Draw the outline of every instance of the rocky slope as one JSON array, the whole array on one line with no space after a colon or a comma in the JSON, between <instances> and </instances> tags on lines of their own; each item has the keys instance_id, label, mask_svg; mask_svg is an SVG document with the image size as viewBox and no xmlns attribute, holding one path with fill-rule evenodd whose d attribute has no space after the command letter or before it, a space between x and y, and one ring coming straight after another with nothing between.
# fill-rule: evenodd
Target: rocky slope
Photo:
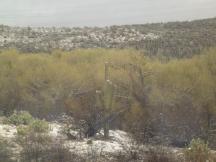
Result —
<instances>
[{"instance_id":1,"label":"rocky slope","mask_svg":"<svg viewBox=\"0 0 216 162\"><path fill-rule=\"evenodd\" d=\"M198 54L206 48L214 47L216 44L216 17L211 19L200 20L188 22L181 22L163 23L140 25L133 25L115 26L100 28L96 27L74 28L47 28L43 27L37 28L25 27L12 27L1 25L0 28L0 49L15 48L25 52L46 52L54 49L71 50L78 48L134 48L143 51L148 55L153 56L184 57L190 57L195 54Z\"/></svg>"}]
</instances>

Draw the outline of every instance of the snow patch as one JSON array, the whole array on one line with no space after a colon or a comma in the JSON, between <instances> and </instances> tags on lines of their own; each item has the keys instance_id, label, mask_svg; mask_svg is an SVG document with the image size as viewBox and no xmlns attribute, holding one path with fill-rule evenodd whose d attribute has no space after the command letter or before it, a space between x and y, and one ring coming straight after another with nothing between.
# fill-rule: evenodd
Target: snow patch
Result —
<instances>
[{"instance_id":1,"label":"snow patch","mask_svg":"<svg viewBox=\"0 0 216 162\"><path fill-rule=\"evenodd\" d=\"M81 155L86 155L94 153L95 154L117 154L124 151L124 147L127 146L131 143L132 139L130 139L128 134L126 132L118 130L110 130L110 138L107 140L103 140L102 137L103 133L102 131L98 134L94 138L84 139L81 141L69 141L65 142L65 144L68 148L69 147L72 152L77 153Z\"/></svg>"},{"instance_id":2,"label":"snow patch","mask_svg":"<svg viewBox=\"0 0 216 162\"><path fill-rule=\"evenodd\" d=\"M1 125L0 123L0 137L7 138L11 139L9 138L15 138L17 131L16 126L6 125Z\"/></svg>"},{"instance_id":3,"label":"snow patch","mask_svg":"<svg viewBox=\"0 0 216 162\"><path fill-rule=\"evenodd\" d=\"M64 145L68 147L72 152L79 154L83 156L84 155L92 154L93 152L96 154L102 154L100 153L109 154L113 154L117 153L122 152L124 151L124 147L129 145L130 144L132 140L126 132L119 130L110 130L109 135L110 135L108 140L103 140L103 130L94 137L90 138L85 138L81 140L65 140ZM63 124L56 123L52 123L51 125L50 123L51 132L50 130L50 135L55 138L64 137L66 136L62 134L62 132ZM75 134L78 134L78 132L74 130L71 131Z\"/></svg>"},{"instance_id":4,"label":"snow patch","mask_svg":"<svg viewBox=\"0 0 216 162\"><path fill-rule=\"evenodd\" d=\"M119 130L110 130L110 135L108 140L104 140L103 137L103 130L94 137L90 138L85 138L81 140L68 140L66 136L62 133L62 129L64 126L64 124L56 123L50 123L49 125L50 129L50 133L49 131L50 136L57 140L59 139L63 139L64 145L68 147L71 151L82 156L85 156L93 153L98 155L101 154L115 154L124 151L124 147L129 145L132 141L128 134L126 132ZM0 124L0 137L10 140L14 139L17 135L17 131L16 126ZM73 131L73 132L78 134L78 132L74 130Z\"/></svg>"},{"instance_id":5,"label":"snow patch","mask_svg":"<svg viewBox=\"0 0 216 162\"><path fill-rule=\"evenodd\" d=\"M61 135L61 131L62 125L57 123L51 123L50 125L49 123L50 130L49 134L53 137L57 137Z\"/></svg>"}]
</instances>

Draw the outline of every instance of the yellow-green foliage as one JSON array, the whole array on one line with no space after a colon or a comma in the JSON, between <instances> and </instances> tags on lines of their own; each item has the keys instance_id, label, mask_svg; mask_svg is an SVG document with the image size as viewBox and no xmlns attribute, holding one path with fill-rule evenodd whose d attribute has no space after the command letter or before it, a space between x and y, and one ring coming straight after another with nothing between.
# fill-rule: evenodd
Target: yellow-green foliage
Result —
<instances>
[{"instance_id":1,"label":"yellow-green foliage","mask_svg":"<svg viewBox=\"0 0 216 162\"><path fill-rule=\"evenodd\" d=\"M49 125L48 122L47 122L43 120L40 120L36 119L32 121L29 125L25 126L26 125L21 125L17 127L17 134L20 136L25 136L32 133L34 134L39 133L48 133L49 129Z\"/></svg>"},{"instance_id":2,"label":"yellow-green foliage","mask_svg":"<svg viewBox=\"0 0 216 162\"><path fill-rule=\"evenodd\" d=\"M49 130L49 126L48 122L47 122L43 120L34 120L29 126L30 131L37 133L47 133Z\"/></svg>"},{"instance_id":3,"label":"yellow-green foliage","mask_svg":"<svg viewBox=\"0 0 216 162\"><path fill-rule=\"evenodd\" d=\"M24 137L22 136L26 136L29 132L29 126L19 125L21 126L17 126L17 133L18 135Z\"/></svg>"},{"instance_id":4,"label":"yellow-green foliage","mask_svg":"<svg viewBox=\"0 0 216 162\"><path fill-rule=\"evenodd\" d=\"M185 149L184 153L185 155L186 161L191 162L200 162L211 161L211 158L210 149L208 148L208 144L205 144L205 142L199 139L193 139L190 144L189 147L190 148Z\"/></svg>"},{"instance_id":5,"label":"yellow-green foliage","mask_svg":"<svg viewBox=\"0 0 216 162\"><path fill-rule=\"evenodd\" d=\"M27 110L35 115L42 115L55 109L60 109L64 106L64 102L71 94L72 90L84 90L93 88L97 89L102 87L104 80L104 63L108 61L114 64L121 64L130 63L132 58L137 52L130 50L102 50L78 50L68 53L59 51L55 51L51 54L21 54L13 50L9 51L5 51L0 54L0 97L1 109L5 114L10 113L15 109L20 108ZM117 70L116 76L111 78L121 81L128 80L125 72L121 72L121 70ZM114 69L112 74L113 76L116 71Z\"/></svg>"},{"instance_id":6,"label":"yellow-green foliage","mask_svg":"<svg viewBox=\"0 0 216 162\"><path fill-rule=\"evenodd\" d=\"M156 60L151 60L142 56L139 52L132 50L119 50L91 49L87 50L77 50L70 52L54 51L50 54L40 53L42 54L22 54L14 50L4 51L0 53L0 98L1 110L6 114L13 112L14 109L22 109L27 110L34 115L38 115L42 116L48 113L53 112L63 111L65 105L72 97L74 91L86 91L92 89L102 89L104 84L104 65L106 61L117 67L110 68L110 79L116 84L130 89L130 77L128 74L133 72L125 65L129 66L132 64L137 65L144 71L146 67L151 70L152 75L148 79L146 83L152 88L148 95L150 104L157 106L163 104L171 105L180 99L181 94L186 93L190 96L194 106L200 109L204 108L210 112L214 112L216 105L215 97L216 93L216 50L214 49L207 51L201 56L197 56L191 59L173 60L166 63L162 63Z\"/></svg>"},{"instance_id":7,"label":"yellow-green foliage","mask_svg":"<svg viewBox=\"0 0 216 162\"><path fill-rule=\"evenodd\" d=\"M158 102L168 104L166 105L171 105L177 100L184 94L190 96L194 107L200 108L204 108L208 111L214 112L216 107L216 99L215 101L216 93L216 49L212 49L199 56L189 59L173 60L165 64L162 64L158 62L153 62L152 65L155 73L154 77L152 93L151 95L152 103L157 104Z\"/></svg>"},{"instance_id":8,"label":"yellow-green foliage","mask_svg":"<svg viewBox=\"0 0 216 162\"><path fill-rule=\"evenodd\" d=\"M19 112L15 111L13 114L6 119L5 120L4 122L7 124L22 125L27 125L31 123L34 119L33 118L29 113L25 111L21 111Z\"/></svg>"}]
</instances>

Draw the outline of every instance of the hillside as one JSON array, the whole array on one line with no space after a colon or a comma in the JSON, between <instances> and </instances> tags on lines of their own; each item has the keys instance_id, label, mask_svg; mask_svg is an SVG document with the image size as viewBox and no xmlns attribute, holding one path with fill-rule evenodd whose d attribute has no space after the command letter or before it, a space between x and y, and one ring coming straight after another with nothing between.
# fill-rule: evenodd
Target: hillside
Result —
<instances>
[{"instance_id":1,"label":"hillside","mask_svg":"<svg viewBox=\"0 0 216 162\"><path fill-rule=\"evenodd\" d=\"M60 49L69 51L78 48L134 48L142 51L149 56L162 56L182 58L183 57L190 57L201 52L202 51L207 48L214 47L216 44L216 17L211 19L198 20L189 22L178 22L162 23L139 25L134 25L114 26L101 28L97 27L71 28L47 28L43 27L37 28L25 27L12 27L1 25L0 28L0 49L16 48L23 52L48 52L54 49Z\"/></svg>"}]
</instances>

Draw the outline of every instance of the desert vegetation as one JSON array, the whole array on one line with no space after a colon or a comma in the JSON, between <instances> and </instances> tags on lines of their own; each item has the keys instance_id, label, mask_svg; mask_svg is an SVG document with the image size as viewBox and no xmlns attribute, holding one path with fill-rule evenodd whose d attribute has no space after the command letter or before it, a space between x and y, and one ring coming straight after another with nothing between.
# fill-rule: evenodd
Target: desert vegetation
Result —
<instances>
[{"instance_id":1,"label":"desert vegetation","mask_svg":"<svg viewBox=\"0 0 216 162\"><path fill-rule=\"evenodd\" d=\"M14 145L18 145L19 155L16 159L23 161L47 162L96 161L128 161L169 162L179 161L194 162L214 161L214 150L216 146L216 136L215 132L216 112L216 48L211 48L191 58L165 60L161 58L151 58L136 50L130 49L121 50L115 49L79 49L68 52L57 50L47 53L24 53L14 50L5 50L0 53L0 110L2 117L1 124L12 125L17 129L14 141L0 140L0 155L4 162L14 160L13 152L10 148L8 142ZM110 130L123 130L133 139L133 145L123 144L124 152L114 155L105 156L102 148L99 156L92 147L85 157L75 154L62 140L66 141L66 139L58 139L51 137L49 123L54 121L64 123L62 134L66 135L67 139L77 141L88 139L87 143L90 147L99 133L103 134L101 139L105 141L113 140L110 136ZM179 155L173 152L172 148L178 148ZM74 136L73 131L78 132Z\"/></svg>"},{"instance_id":2,"label":"desert vegetation","mask_svg":"<svg viewBox=\"0 0 216 162\"><path fill-rule=\"evenodd\" d=\"M16 48L20 51L27 53L37 53L44 52L51 53L55 49L59 49L67 51L82 48L88 49L89 48L104 48L108 49L113 48L120 49L131 48L136 49L151 57L169 58L190 58L194 55L200 54L204 50L215 46L216 41L215 32L216 21L215 17L210 19L205 19L201 20L180 22L160 23L151 24L129 25L102 27L95 27L73 28L64 27L60 28L52 27L13 27L2 25L0 25L0 49Z\"/></svg>"}]
</instances>

